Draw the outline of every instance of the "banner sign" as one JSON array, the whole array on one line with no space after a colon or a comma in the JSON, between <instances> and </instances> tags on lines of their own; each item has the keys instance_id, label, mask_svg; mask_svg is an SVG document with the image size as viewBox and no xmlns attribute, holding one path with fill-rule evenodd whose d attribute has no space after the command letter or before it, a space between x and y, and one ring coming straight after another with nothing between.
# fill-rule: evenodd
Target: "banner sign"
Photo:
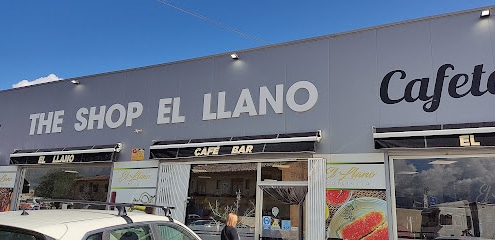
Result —
<instances>
[{"instance_id":1,"label":"banner sign","mask_svg":"<svg viewBox=\"0 0 495 240\"><path fill-rule=\"evenodd\" d=\"M16 174L16 172L1 172L0 170L0 188L14 188L15 184Z\"/></svg>"},{"instance_id":2,"label":"banner sign","mask_svg":"<svg viewBox=\"0 0 495 240\"><path fill-rule=\"evenodd\" d=\"M11 157L10 160L11 164L44 164L67 163L72 163L95 162L110 162L114 161L114 157L116 154L112 152L104 152L100 153L82 153L78 154L56 155L47 155L29 156Z\"/></svg>"},{"instance_id":3,"label":"banner sign","mask_svg":"<svg viewBox=\"0 0 495 240\"><path fill-rule=\"evenodd\" d=\"M375 149L388 148L427 148L450 147L492 146L495 146L495 133L476 133L474 134L460 134L448 135L426 136L400 137L385 138L381 138L375 139Z\"/></svg>"},{"instance_id":4,"label":"banner sign","mask_svg":"<svg viewBox=\"0 0 495 240\"><path fill-rule=\"evenodd\" d=\"M158 170L155 166L155 168L114 168L112 176L112 188L135 188L156 187L157 185L157 178Z\"/></svg>"},{"instance_id":5,"label":"banner sign","mask_svg":"<svg viewBox=\"0 0 495 240\"><path fill-rule=\"evenodd\" d=\"M495 146L495 122L479 122L477 123L445 124L439 125L412 126L404 127L375 128L373 133L375 146L375 149L390 148L430 148L451 147L455 148L464 147L480 147Z\"/></svg>"},{"instance_id":6,"label":"banner sign","mask_svg":"<svg viewBox=\"0 0 495 240\"><path fill-rule=\"evenodd\" d=\"M386 189L385 176L385 168L383 163L375 164L331 164L327 163L326 172L327 179L326 184L326 188L339 189Z\"/></svg>"},{"instance_id":7,"label":"banner sign","mask_svg":"<svg viewBox=\"0 0 495 240\"><path fill-rule=\"evenodd\" d=\"M112 195L115 196L114 201L128 203L132 203L155 204L158 178L158 169L159 162L155 160L149 161L138 161L118 162L114 163L114 168L112 174L111 187Z\"/></svg>"},{"instance_id":8,"label":"banner sign","mask_svg":"<svg viewBox=\"0 0 495 240\"><path fill-rule=\"evenodd\" d=\"M211 156L234 155L246 154L263 153L276 153L299 152L314 152L315 148L315 142L298 142L296 143L283 143L261 144L237 145L229 146L231 145L224 146L202 147L173 148L167 149L152 149L150 155L152 159L171 158L176 158L199 157Z\"/></svg>"},{"instance_id":9,"label":"banner sign","mask_svg":"<svg viewBox=\"0 0 495 240\"><path fill-rule=\"evenodd\" d=\"M307 152L315 152L316 147L316 143L321 137L319 130L318 132L279 134L252 136L231 137L211 139L197 139L173 141L159 141L154 143L150 148L150 158L156 159L198 157L232 155L237 155L263 153L284 153Z\"/></svg>"},{"instance_id":10,"label":"banner sign","mask_svg":"<svg viewBox=\"0 0 495 240\"><path fill-rule=\"evenodd\" d=\"M121 143L116 143L118 144L89 146L79 147L74 147L47 149L15 150L10 156L10 162L12 165L23 164L44 164L67 163L106 162L112 162L117 160L118 154L115 154L121 151Z\"/></svg>"}]
</instances>

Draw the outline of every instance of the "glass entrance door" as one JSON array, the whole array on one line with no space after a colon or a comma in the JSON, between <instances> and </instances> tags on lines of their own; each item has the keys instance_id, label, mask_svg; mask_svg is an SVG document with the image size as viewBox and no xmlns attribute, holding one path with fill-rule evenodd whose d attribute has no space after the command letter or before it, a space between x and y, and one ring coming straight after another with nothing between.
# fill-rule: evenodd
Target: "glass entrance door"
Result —
<instances>
[{"instance_id":1,"label":"glass entrance door","mask_svg":"<svg viewBox=\"0 0 495 240\"><path fill-rule=\"evenodd\" d=\"M262 221L261 240L296 240L300 239L303 228L303 200L307 190L307 186L296 186L301 196L297 197L302 201L300 205L295 202L291 203L286 202L294 189L294 186L280 187L282 186L264 186L262 205Z\"/></svg>"},{"instance_id":2,"label":"glass entrance door","mask_svg":"<svg viewBox=\"0 0 495 240\"><path fill-rule=\"evenodd\" d=\"M262 189L261 193L261 214L257 215L261 218L261 227L259 232L262 240L297 240L303 238L304 224L303 206L305 205L305 198L308 190L307 183L307 161L301 161L299 162L285 162L266 164L261 168L261 180L257 185Z\"/></svg>"},{"instance_id":3,"label":"glass entrance door","mask_svg":"<svg viewBox=\"0 0 495 240\"><path fill-rule=\"evenodd\" d=\"M239 222L236 227L241 240L251 240L255 239L254 235L255 229L256 185L257 167L258 163L221 163L219 164L206 164L192 165L190 174L186 220L186 224L204 240L220 240L220 235L221 231L225 225L227 215L231 212L236 213L239 217Z\"/></svg>"}]
</instances>

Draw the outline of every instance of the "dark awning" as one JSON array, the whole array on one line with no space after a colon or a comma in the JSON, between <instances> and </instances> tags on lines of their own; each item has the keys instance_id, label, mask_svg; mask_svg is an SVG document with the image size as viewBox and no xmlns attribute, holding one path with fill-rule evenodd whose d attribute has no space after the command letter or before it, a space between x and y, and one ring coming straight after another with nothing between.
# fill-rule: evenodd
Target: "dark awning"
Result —
<instances>
[{"instance_id":1,"label":"dark awning","mask_svg":"<svg viewBox=\"0 0 495 240\"><path fill-rule=\"evenodd\" d=\"M120 142L116 144L75 147L44 149L16 150L10 155L10 160L11 164L40 164L63 163L90 162L110 162L115 161L117 156L115 153L120 152L122 146Z\"/></svg>"},{"instance_id":2,"label":"dark awning","mask_svg":"<svg viewBox=\"0 0 495 240\"><path fill-rule=\"evenodd\" d=\"M480 123L446 124L442 125L413 126L407 127L379 128L374 128L373 133L375 149L394 148L429 148L452 147L480 147L495 146L495 122L482 122Z\"/></svg>"},{"instance_id":3,"label":"dark awning","mask_svg":"<svg viewBox=\"0 0 495 240\"><path fill-rule=\"evenodd\" d=\"M155 159L183 158L190 157L218 156L225 155L235 155L261 153L284 153L307 152L315 152L316 144L321 138L321 131L296 133L250 136L233 137L206 139L196 139L173 141L155 141L150 148L150 158Z\"/></svg>"}]
</instances>

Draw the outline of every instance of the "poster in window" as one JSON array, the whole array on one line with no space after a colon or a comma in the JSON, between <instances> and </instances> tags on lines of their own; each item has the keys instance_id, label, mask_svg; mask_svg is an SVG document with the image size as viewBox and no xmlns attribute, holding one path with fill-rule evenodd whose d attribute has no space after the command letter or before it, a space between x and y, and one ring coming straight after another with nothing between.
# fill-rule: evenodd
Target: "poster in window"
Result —
<instances>
[{"instance_id":1,"label":"poster in window","mask_svg":"<svg viewBox=\"0 0 495 240\"><path fill-rule=\"evenodd\" d=\"M145 153L144 149L138 148L133 148L131 154L131 161L137 161L144 160L144 154L145 156L144 152Z\"/></svg>"},{"instance_id":2,"label":"poster in window","mask_svg":"<svg viewBox=\"0 0 495 240\"><path fill-rule=\"evenodd\" d=\"M10 208L10 205L12 201L13 188L0 188L0 212L12 210Z\"/></svg>"},{"instance_id":3,"label":"poster in window","mask_svg":"<svg viewBox=\"0 0 495 240\"><path fill-rule=\"evenodd\" d=\"M327 237L333 239L388 239L388 229L385 176L385 167L383 163L358 162L354 163L332 163L328 162L326 169L327 183L326 190L326 227Z\"/></svg>"}]
</instances>

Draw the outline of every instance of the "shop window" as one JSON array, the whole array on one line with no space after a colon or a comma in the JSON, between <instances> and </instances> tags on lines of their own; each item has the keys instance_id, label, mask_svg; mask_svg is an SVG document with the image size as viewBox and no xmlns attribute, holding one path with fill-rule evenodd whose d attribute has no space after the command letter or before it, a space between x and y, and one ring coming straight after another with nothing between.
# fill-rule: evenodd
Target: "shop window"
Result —
<instances>
[{"instance_id":1,"label":"shop window","mask_svg":"<svg viewBox=\"0 0 495 240\"><path fill-rule=\"evenodd\" d=\"M473 225L472 219L471 216L467 216L467 222L468 230L471 230Z\"/></svg>"},{"instance_id":2,"label":"shop window","mask_svg":"<svg viewBox=\"0 0 495 240\"><path fill-rule=\"evenodd\" d=\"M296 162L287 162L265 163L263 165L261 175L263 181L269 181L273 180L280 181L308 181L308 176L307 161L298 161Z\"/></svg>"},{"instance_id":3,"label":"shop window","mask_svg":"<svg viewBox=\"0 0 495 240\"><path fill-rule=\"evenodd\" d=\"M24 182L28 182L29 192L20 194L18 202L29 198L42 198L63 199L84 200L107 201L107 193L109 184L111 168L111 164L104 166L100 165L96 166L92 166L84 164L84 168L74 163L74 167L68 168L56 165L41 167L31 168L27 166L25 170ZM45 208L49 209L62 207L64 206L50 203L45 205L41 204L40 208ZM102 190L103 186L105 186L105 190ZM78 208L83 206L74 206Z\"/></svg>"},{"instance_id":4,"label":"shop window","mask_svg":"<svg viewBox=\"0 0 495 240\"><path fill-rule=\"evenodd\" d=\"M440 217L440 225L452 225L452 215L448 214L441 214Z\"/></svg>"},{"instance_id":5,"label":"shop window","mask_svg":"<svg viewBox=\"0 0 495 240\"><path fill-rule=\"evenodd\" d=\"M203 195L207 194L206 193L206 184L203 182L199 183L198 182L197 189L197 193Z\"/></svg>"},{"instance_id":6,"label":"shop window","mask_svg":"<svg viewBox=\"0 0 495 240\"><path fill-rule=\"evenodd\" d=\"M30 188L30 184L25 178L24 181L22 189L22 193L29 193Z\"/></svg>"},{"instance_id":7,"label":"shop window","mask_svg":"<svg viewBox=\"0 0 495 240\"><path fill-rule=\"evenodd\" d=\"M221 195L224 195L229 194L231 189L230 188L231 184L229 182L223 181L221 183L221 187L220 191Z\"/></svg>"},{"instance_id":8,"label":"shop window","mask_svg":"<svg viewBox=\"0 0 495 240\"><path fill-rule=\"evenodd\" d=\"M232 185L231 194L236 196L237 192L242 192L244 190L243 187L243 179L235 178L236 179L232 179Z\"/></svg>"},{"instance_id":9,"label":"shop window","mask_svg":"<svg viewBox=\"0 0 495 240\"><path fill-rule=\"evenodd\" d=\"M302 239L299 235L304 233L304 214L301 214L302 206L305 205L304 201L307 189L306 187L298 187L279 186L263 188L263 198L261 215L263 216L262 229L260 232L260 239ZM308 181L308 175L307 161L299 161L295 162L285 162L263 163L261 170L261 179L266 183L284 181ZM327 235L328 239L343 239L332 236ZM352 238L343 238L347 240ZM284 229L281 231L278 229Z\"/></svg>"},{"instance_id":10,"label":"shop window","mask_svg":"<svg viewBox=\"0 0 495 240\"><path fill-rule=\"evenodd\" d=\"M495 172L495 157L464 157L460 158L428 158L394 159L392 163L394 176L393 183L395 194L395 211L397 222L397 235L405 237L422 239L439 238L453 236L472 236L491 239L495 234L495 230L491 230L495 220L495 179L491 173Z\"/></svg>"},{"instance_id":11,"label":"shop window","mask_svg":"<svg viewBox=\"0 0 495 240\"><path fill-rule=\"evenodd\" d=\"M420 221L421 221L421 227L433 227L438 226L439 222L438 221L438 217L439 211L426 211L422 212L422 217ZM402 210L401 210L397 212L399 216L400 215L405 215L403 212L402 214ZM409 219L412 219L411 216L408 216Z\"/></svg>"},{"instance_id":12,"label":"shop window","mask_svg":"<svg viewBox=\"0 0 495 240\"><path fill-rule=\"evenodd\" d=\"M189 195L197 193L197 186L196 181L192 181L190 184L189 191L188 190Z\"/></svg>"},{"instance_id":13,"label":"shop window","mask_svg":"<svg viewBox=\"0 0 495 240\"><path fill-rule=\"evenodd\" d=\"M196 224L192 228L204 239L219 239L219 232L223 223L225 222L225 217L228 212L235 212L240 216L242 229L239 229L240 239L253 239L255 224L255 218L256 198L255 191L247 191L244 187L247 181L254 185L256 182L256 177L257 163L244 163L240 164L219 164L197 165L192 166L189 183L189 193L186 214L187 217L185 221L188 224ZM198 191L190 191L194 188L194 184L197 184ZM217 229L216 224L218 224L218 231L210 229Z\"/></svg>"},{"instance_id":14,"label":"shop window","mask_svg":"<svg viewBox=\"0 0 495 240\"><path fill-rule=\"evenodd\" d=\"M99 186L98 184L92 184L92 191L94 192L98 192Z\"/></svg>"}]
</instances>

